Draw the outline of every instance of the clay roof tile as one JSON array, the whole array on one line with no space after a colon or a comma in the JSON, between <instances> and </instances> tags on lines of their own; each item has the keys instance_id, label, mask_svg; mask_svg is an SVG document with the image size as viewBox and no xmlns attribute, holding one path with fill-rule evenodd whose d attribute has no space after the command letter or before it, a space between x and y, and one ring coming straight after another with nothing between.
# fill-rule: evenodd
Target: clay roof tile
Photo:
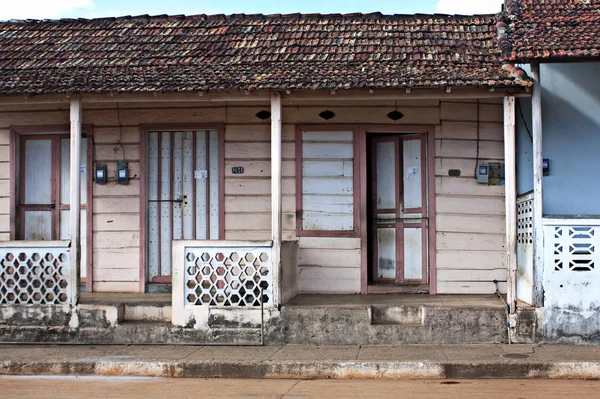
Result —
<instances>
[{"instance_id":1,"label":"clay roof tile","mask_svg":"<svg viewBox=\"0 0 600 399\"><path fill-rule=\"evenodd\" d=\"M481 86L530 86L528 78L516 69L503 68L499 43L497 18L493 15L468 16L430 15L388 15L372 14L328 14L248 15L144 16L93 19L35 20L0 22L0 94L29 94L83 92L194 91L223 90L287 90L367 88L436 87L470 85Z\"/></svg>"}]
</instances>

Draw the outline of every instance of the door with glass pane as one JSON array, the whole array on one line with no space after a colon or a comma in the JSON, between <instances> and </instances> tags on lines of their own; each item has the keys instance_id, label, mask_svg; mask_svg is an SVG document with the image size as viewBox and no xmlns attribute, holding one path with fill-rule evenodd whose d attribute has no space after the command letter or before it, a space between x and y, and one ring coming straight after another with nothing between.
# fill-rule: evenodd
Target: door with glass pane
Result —
<instances>
[{"instance_id":1,"label":"door with glass pane","mask_svg":"<svg viewBox=\"0 0 600 399\"><path fill-rule=\"evenodd\" d=\"M51 240L68 240L70 236L69 214L70 210L69 196L70 186L70 144L69 135L52 134L54 135L22 135L20 143L20 185L19 206L20 238L24 240L46 241ZM87 171L87 139L82 137L80 162L81 196L81 277L86 278L87 250L87 187L86 183Z\"/></svg>"},{"instance_id":2,"label":"door with glass pane","mask_svg":"<svg viewBox=\"0 0 600 399\"><path fill-rule=\"evenodd\" d=\"M371 237L372 279L375 284L409 285L420 286L428 283L427 246L426 156L426 143L424 135L382 135L371 138Z\"/></svg>"}]
</instances>

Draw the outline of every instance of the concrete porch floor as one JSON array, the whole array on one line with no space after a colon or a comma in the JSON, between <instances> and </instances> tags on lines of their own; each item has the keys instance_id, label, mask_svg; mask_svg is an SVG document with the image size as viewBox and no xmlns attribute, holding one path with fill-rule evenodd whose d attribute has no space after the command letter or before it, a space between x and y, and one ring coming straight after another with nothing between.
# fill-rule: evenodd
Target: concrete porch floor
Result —
<instances>
[{"instance_id":1,"label":"concrete porch floor","mask_svg":"<svg viewBox=\"0 0 600 399\"><path fill-rule=\"evenodd\" d=\"M347 307L345 308L384 305L394 306L405 305L416 305L436 307L465 308L491 308L504 309L505 305L497 295L437 295L415 294L370 294L366 295L344 294L299 294L284 305L290 307L305 306L322 307ZM125 304L148 305L166 305L171 303L171 294L167 293L81 293L79 303L89 305L110 305ZM519 303L520 308L529 308L525 303Z\"/></svg>"},{"instance_id":2,"label":"concrete porch floor","mask_svg":"<svg viewBox=\"0 0 600 399\"><path fill-rule=\"evenodd\" d=\"M159 305L171 304L172 297L170 293L81 293L79 303L87 305L110 305L127 304L146 305L161 304Z\"/></svg>"},{"instance_id":3,"label":"concrete porch floor","mask_svg":"<svg viewBox=\"0 0 600 399\"><path fill-rule=\"evenodd\" d=\"M322 295L300 294L280 308L268 308L264 310L264 326L255 309L223 308L211 308L205 326L200 328L173 326L172 319L171 295L151 293L82 293L78 310L78 328L75 332L70 326L69 313L61 314L62 319L51 324L32 328L25 324L0 326L0 342L42 342L90 344L185 344L256 345L263 342L267 345L293 344L300 345L371 345L489 343L507 343L506 314L503 299L493 295L411 295L407 294L337 295ZM535 311L523 308L517 325L518 343L538 342L540 336Z\"/></svg>"}]
</instances>

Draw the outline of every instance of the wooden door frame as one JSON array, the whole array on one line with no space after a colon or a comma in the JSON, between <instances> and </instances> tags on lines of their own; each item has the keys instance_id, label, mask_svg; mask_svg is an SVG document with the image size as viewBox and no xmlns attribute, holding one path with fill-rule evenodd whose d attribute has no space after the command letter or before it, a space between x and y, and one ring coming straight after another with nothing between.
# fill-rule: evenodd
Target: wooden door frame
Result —
<instances>
[{"instance_id":1,"label":"wooden door frame","mask_svg":"<svg viewBox=\"0 0 600 399\"><path fill-rule=\"evenodd\" d=\"M225 139L225 123L206 123L204 124L158 124L140 125L140 220L139 285L138 289L140 293L146 293L147 275L146 261L147 257L147 231L148 225L147 221L148 217L147 192L148 138L148 132L157 132L198 131L217 130L219 137L219 195L219 241L225 238Z\"/></svg>"},{"instance_id":2,"label":"wooden door frame","mask_svg":"<svg viewBox=\"0 0 600 399\"><path fill-rule=\"evenodd\" d=\"M431 295L435 295L437 291L436 250L436 214L435 191L435 126L429 125L361 125L359 129L359 151L358 155L360 166L360 177L359 181L360 197L360 211L361 263L361 294L378 293L398 293L413 292L417 289L427 289ZM368 220L370 216L368 210L368 175L367 134L382 134L380 133L399 134L425 134L427 145L426 158L427 170L427 186L428 190L427 197L428 202L427 213L424 217L425 222L429 220L428 233L428 243L427 248L429 272L429 284L421 286L393 286L387 287L369 286L368 277L369 273L368 234Z\"/></svg>"},{"instance_id":3,"label":"wooden door frame","mask_svg":"<svg viewBox=\"0 0 600 399\"><path fill-rule=\"evenodd\" d=\"M17 201L17 194L21 189L19 180L21 176L20 164L23 160L22 155L23 148L20 145L23 136L33 136L56 135L69 137L70 125L32 125L30 126L10 126L10 229L9 240L17 240L21 234L17 234L17 230L20 229L19 223L21 222L19 204ZM86 214L86 247L87 253L85 286L86 284L86 292L93 292L93 174L91 171L93 169L94 130L92 125L82 125L82 133L87 139L87 154L86 165L87 171L86 189L87 193ZM59 199L58 212L60 212L60 197ZM60 174L60 170L52 172ZM60 143L57 150L60 151Z\"/></svg>"},{"instance_id":4,"label":"wooden door frame","mask_svg":"<svg viewBox=\"0 0 600 399\"><path fill-rule=\"evenodd\" d=\"M25 212L28 210L34 211L36 209L28 209L29 207L40 208L39 211L51 211L51 236L50 240L59 240L60 232L60 169L60 155L60 140L63 133L50 133L45 135L41 134L19 135L19 168L20 174L18 178L19 188L19 201L17 202L19 226L17 238L23 240L25 235L25 222L24 224ZM48 207L43 205L27 205L23 203L26 194L23 178L25 174L25 158L26 152L25 145L28 140L50 140L50 162L51 166L50 175L51 180L50 185L50 202L53 202L51 209L41 209Z\"/></svg>"},{"instance_id":5,"label":"wooden door frame","mask_svg":"<svg viewBox=\"0 0 600 399\"><path fill-rule=\"evenodd\" d=\"M371 151L370 158L367 153L366 161L371 167L367 169L371 176L370 183L374 189L371 192L370 204L375 203L377 191L376 191L378 175L377 170L378 165L377 160L377 143L394 143L394 154L396 162L394 166L395 174L397 178L394 190L395 203L394 208L384 209L373 209L367 220L372 220L375 215L392 213L396 214L396 221L386 226L388 229L394 228L396 232L395 238L396 252L396 269L394 279L395 283L402 278L403 268L398 266L404 263L404 254L403 250L404 230L401 225L402 221L398 219L398 211L404 184L403 179L398 178L401 176L400 161L397 157L402 155L403 143L397 135L388 134L372 138ZM378 251L376 244L371 254L371 261L372 278L375 283L385 283L391 280L378 277L376 271L378 267L377 261ZM367 236L369 231L373 234L372 239L377 241L377 233L380 226L376 221L372 221L371 225L366 224ZM365 185L368 191L368 183Z\"/></svg>"}]
</instances>

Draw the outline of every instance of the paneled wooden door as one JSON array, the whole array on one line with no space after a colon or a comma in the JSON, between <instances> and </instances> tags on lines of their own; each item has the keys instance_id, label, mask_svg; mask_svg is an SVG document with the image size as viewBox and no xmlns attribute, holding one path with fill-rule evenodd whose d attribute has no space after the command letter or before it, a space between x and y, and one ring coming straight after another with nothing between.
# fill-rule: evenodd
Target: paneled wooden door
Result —
<instances>
[{"instance_id":1,"label":"paneled wooden door","mask_svg":"<svg viewBox=\"0 0 600 399\"><path fill-rule=\"evenodd\" d=\"M414 286L417 291L428 283L427 240L427 191L426 144L425 135L387 135L374 135L371 140L371 207L371 235L372 283L379 284Z\"/></svg>"},{"instance_id":2,"label":"paneled wooden door","mask_svg":"<svg viewBox=\"0 0 600 399\"><path fill-rule=\"evenodd\" d=\"M147 137L147 235L146 246L147 250L146 265L148 283L171 283L171 249L173 240L198 240L219 239L219 183L219 132L215 130L199 130L197 131L149 131Z\"/></svg>"},{"instance_id":3,"label":"paneled wooden door","mask_svg":"<svg viewBox=\"0 0 600 399\"><path fill-rule=\"evenodd\" d=\"M22 135L20 140L19 191L19 221L20 227L19 238L25 240L45 241L50 240L68 240L70 236L70 197L70 140L68 134L45 134L43 135ZM87 169L88 139L84 137L81 141L80 159L81 215L81 268L80 275L82 279L86 279L87 251Z\"/></svg>"}]
</instances>

